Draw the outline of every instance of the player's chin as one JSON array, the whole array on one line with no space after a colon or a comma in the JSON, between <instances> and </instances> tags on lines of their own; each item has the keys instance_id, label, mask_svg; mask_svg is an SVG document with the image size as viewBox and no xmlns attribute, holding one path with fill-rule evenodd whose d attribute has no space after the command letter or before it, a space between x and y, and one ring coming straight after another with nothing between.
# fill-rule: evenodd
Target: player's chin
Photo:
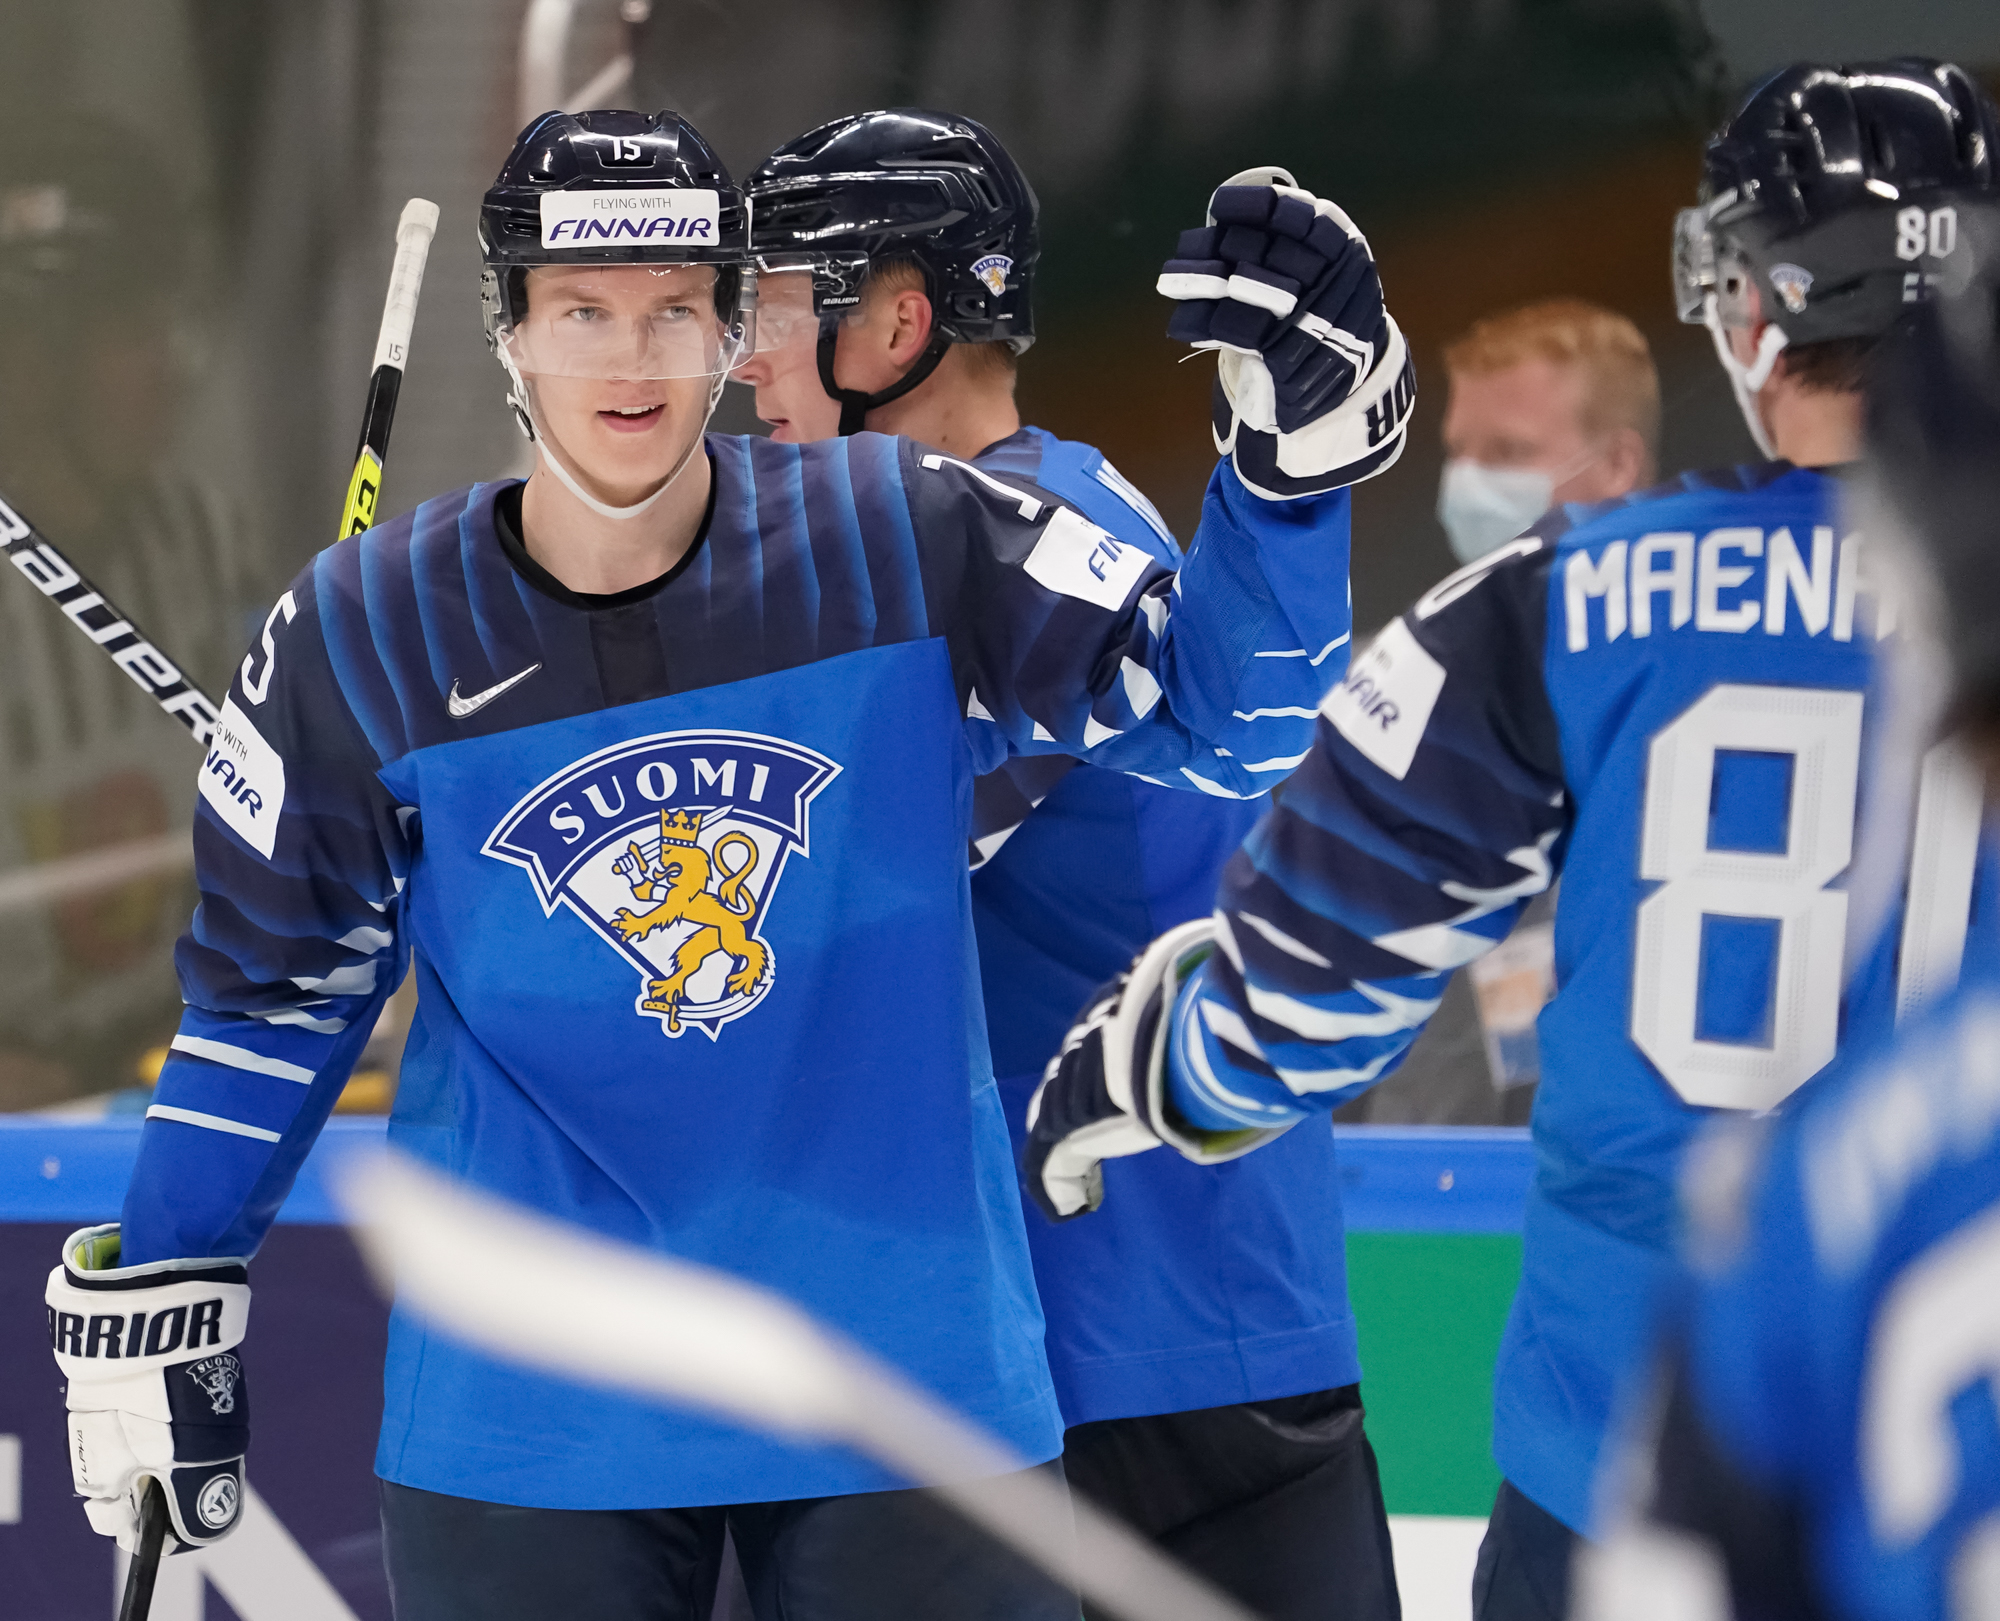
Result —
<instances>
[{"instance_id":1,"label":"player's chin","mask_svg":"<svg viewBox=\"0 0 2000 1621\"><path fill-rule=\"evenodd\" d=\"M600 419L591 421L583 434L571 443L578 470L606 489L626 490L653 487L670 473L688 443L688 424L674 421L670 413L659 413L648 426L636 429L622 424L613 428Z\"/></svg>"}]
</instances>

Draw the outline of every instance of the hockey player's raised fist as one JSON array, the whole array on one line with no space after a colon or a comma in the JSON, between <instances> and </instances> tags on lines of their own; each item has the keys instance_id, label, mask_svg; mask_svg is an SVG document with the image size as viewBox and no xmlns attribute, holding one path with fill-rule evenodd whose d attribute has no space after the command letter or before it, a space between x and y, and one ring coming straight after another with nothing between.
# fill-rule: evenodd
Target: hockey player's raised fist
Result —
<instances>
[{"instance_id":1,"label":"hockey player's raised fist","mask_svg":"<svg viewBox=\"0 0 2000 1621\"><path fill-rule=\"evenodd\" d=\"M1250 489L1270 499L1289 499L1351 484L1386 469L1400 453L1415 392L1414 373L1402 335L1384 306L1380 282L1366 239L1340 208L1297 187L1288 171L1268 167L1243 171L1214 191L1205 226L1185 232L1158 280L1158 291L1178 303L1168 336L1220 354L1214 421L1217 445Z\"/></svg>"},{"instance_id":2,"label":"hockey player's raised fist","mask_svg":"<svg viewBox=\"0 0 2000 1621\"><path fill-rule=\"evenodd\" d=\"M248 1439L248 1401L237 1349L245 1331L250 1293L243 1260L185 1260L121 1267L116 1224L80 1230L64 1242L61 1264L50 1273L45 1297L52 1348L66 1381L73 1480L93 1529L131 1552L136 1546L139 1503L147 1479L158 1479L166 1493L173 1539L192 1548L212 1543L234 1528L241 1514L243 1461Z\"/></svg>"},{"instance_id":3,"label":"hockey player's raised fist","mask_svg":"<svg viewBox=\"0 0 2000 1621\"><path fill-rule=\"evenodd\" d=\"M1181 983L1208 954L1216 924L1203 917L1166 932L1141 953L1129 972L1101 987L1067 1036L1029 1104L1022 1174L1031 1197L1052 1220L1062 1221L1097 1209L1103 1201L1102 1161L1167 1145L1195 1162L1212 1163L1237 1157L1273 1135L1265 1131L1201 1132L1177 1117L1166 1094L1167 1027Z\"/></svg>"}]
</instances>

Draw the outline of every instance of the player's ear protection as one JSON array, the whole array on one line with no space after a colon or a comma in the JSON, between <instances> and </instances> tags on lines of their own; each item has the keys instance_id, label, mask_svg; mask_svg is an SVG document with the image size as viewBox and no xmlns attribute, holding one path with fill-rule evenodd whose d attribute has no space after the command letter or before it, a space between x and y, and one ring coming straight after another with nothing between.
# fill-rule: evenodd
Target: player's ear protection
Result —
<instances>
[{"instance_id":1,"label":"player's ear protection","mask_svg":"<svg viewBox=\"0 0 2000 1621\"><path fill-rule=\"evenodd\" d=\"M873 393L845 389L836 382L835 367L839 326L863 296L874 267L867 268L860 288L845 308L821 308L816 353L818 373L825 392L842 405L838 435L845 437L863 430L867 413L909 393L927 379L940 364L952 341L939 317L939 301L935 278L928 264L918 263L932 311L931 331L925 349L894 384ZM819 277L815 274L815 303L819 302Z\"/></svg>"}]
</instances>

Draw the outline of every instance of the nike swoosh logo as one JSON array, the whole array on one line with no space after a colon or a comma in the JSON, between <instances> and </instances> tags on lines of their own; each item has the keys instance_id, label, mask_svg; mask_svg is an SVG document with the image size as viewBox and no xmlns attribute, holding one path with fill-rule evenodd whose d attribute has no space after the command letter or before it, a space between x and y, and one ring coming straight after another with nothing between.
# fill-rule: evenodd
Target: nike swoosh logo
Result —
<instances>
[{"instance_id":1,"label":"nike swoosh logo","mask_svg":"<svg viewBox=\"0 0 2000 1621\"><path fill-rule=\"evenodd\" d=\"M447 700L448 711L452 717L462 719L469 716L491 701L537 672L543 666L538 662L478 693L461 697L455 678Z\"/></svg>"}]
</instances>

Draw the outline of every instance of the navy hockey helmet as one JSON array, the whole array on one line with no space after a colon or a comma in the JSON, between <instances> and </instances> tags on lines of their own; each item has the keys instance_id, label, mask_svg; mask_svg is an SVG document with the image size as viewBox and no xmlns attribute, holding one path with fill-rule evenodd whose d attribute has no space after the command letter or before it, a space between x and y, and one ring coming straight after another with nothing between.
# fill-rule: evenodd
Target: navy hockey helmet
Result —
<instances>
[{"instance_id":1,"label":"navy hockey helmet","mask_svg":"<svg viewBox=\"0 0 2000 1621\"><path fill-rule=\"evenodd\" d=\"M545 113L524 128L481 206L482 304L489 345L497 345L499 328L516 325L526 318L526 272L534 266L557 264L717 265L717 316L734 322L742 300L742 269L750 260L747 204L720 158L698 130L676 112L598 111Z\"/></svg>"},{"instance_id":2,"label":"navy hockey helmet","mask_svg":"<svg viewBox=\"0 0 2000 1621\"><path fill-rule=\"evenodd\" d=\"M1789 346L1884 334L1907 305L1920 301L1935 286L1963 286L1974 268L1972 234L1963 229L1966 214L2000 210L2000 117L1988 95L1960 67L1931 59L1913 57L1844 66L1799 64L1776 73L1752 91L1735 117L1706 146L1701 206L1681 212L1676 229L1675 284L1680 319L1703 324L1711 297L1724 326L1749 326L1762 314L1783 329Z\"/></svg>"},{"instance_id":3,"label":"navy hockey helmet","mask_svg":"<svg viewBox=\"0 0 2000 1621\"><path fill-rule=\"evenodd\" d=\"M1842 66L1803 63L1781 70L1753 89L1736 115L1706 146L1701 204L1677 216L1673 260L1677 309L1682 321L1708 326L1751 433L1766 456L1776 454L1755 401L1786 347L1882 336L1903 310L1938 289L1964 286L1974 270L1981 221L2000 208L2000 119L1987 95L1959 67L1932 59L1912 57ZM1732 351L1727 330L1752 328L1767 319L1755 358L1746 363Z\"/></svg>"},{"instance_id":4,"label":"navy hockey helmet","mask_svg":"<svg viewBox=\"0 0 2000 1621\"><path fill-rule=\"evenodd\" d=\"M594 512L620 520L648 510L691 462L730 372L754 343L754 279L746 275L750 254L747 202L712 147L694 126L675 112L594 111L544 114L524 128L481 207L482 311L489 346L508 373L517 421L559 481ZM535 380L543 376L621 380L707 379L707 405L665 480L640 502L615 507L584 488L538 412ZM632 267L661 272L660 295L647 306L614 313L591 280L610 282ZM563 266L569 299L553 299L540 315L529 309L530 272ZM712 270L712 320L700 319L700 280L669 273L693 266Z\"/></svg>"},{"instance_id":5,"label":"navy hockey helmet","mask_svg":"<svg viewBox=\"0 0 2000 1621\"><path fill-rule=\"evenodd\" d=\"M810 130L774 150L747 179L756 262L761 271L810 270L819 329L819 369L823 385L843 406L840 433L858 432L867 411L909 392L934 370L950 343L1004 343L1018 356L1033 344L1032 275L1039 256L1038 201L1023 171L990 130L968 117L921 109L887 109L851 115ZM832 372L838 320L860 300L872 266L898 260L917 267L933 310L933 337L923 356L893 386L870 396L837 387Z\"/></svg>"}]
</instances>

